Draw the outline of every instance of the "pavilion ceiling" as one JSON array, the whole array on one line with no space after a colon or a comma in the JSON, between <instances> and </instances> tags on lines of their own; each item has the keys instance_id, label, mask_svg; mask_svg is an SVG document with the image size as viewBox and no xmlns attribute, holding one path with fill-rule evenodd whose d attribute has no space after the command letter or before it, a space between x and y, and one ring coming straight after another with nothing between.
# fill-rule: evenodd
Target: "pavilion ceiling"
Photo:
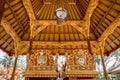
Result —
<instances>
[{"instance_id":1,"label":"pavilion ceiling","mask_svg":"<svg viewBox=\"0 0 120 80\"><path fill-rule=\"evenodd\" d=\"M87 44L87 38L83 34L81 28L84 28L85 22L84 24L84 20L88 21L87 25L91 25L87 27L89 28L90 26L90 33L89 31L90 39L91 43L95 41L103 41L105 38L105 53L107 53L115 49L120 46L120 0L98 0L98 4L97 6L95 2L92 6L96 5L95 11L93 8L93 13L88 11L92 10L89 5L93 0L28 0L26 1L30 1L31 9L32 7L33 11L30 9L26 9L25 3L23 1L25 0L5 0L5 3L4 8L0 9L3 13L3 17L1 21L0 29L0 44L1 48L9 52L14 54L15 52L15 48L14 44L15 42L24 41L27 45L30 40L31 34L30 36L31 30L31 22L35 20L36 22L35 32L34 33L35 35L33 39L34 43L32 47L35 49L49 49L53 51L53 53L54 53L58 52L58 48L60 53L63 53L67 51L69 52L73 49L83 48L87 48L86 42ZM59 7L64 7L68 12L70 16L70 20L62 25L57 25L54 21L56 21L54 14L55 9ZM9 26L9 31L5 26L5 25ZM37 43L42 44L45 46L40 45L36 45ZM2 21L6 21L6 25ZM79 26L78 24L76 28L76 23L77 25L79 20ZM72 43L77 42L73 46ZM75 24L71 21L76 21ZM89 12L89 15L85 14ZM90 24L89 23L89 19L90 17ZM48 23L50 22L48 21L53 21L53 22ZM38 24L37 23L36 25L37 21L39 21ZM27 12L30 11L30 13ZM41 21L44 20L43 22ZM47 22L46 24L44 23Z\"/></svg>"},{"instance_id":2,"label":"pavilion ceiling","mask_svg":"<svg viewBox=\"0 0 120 80\"><path fill-rule=\"evenodd\" d=\"M120 16L120 1L118 0L99 0L99 4L93 13L91 17L91 23L90 27L91 33L92 31L97 39L98 39L103 35L104 35L103 33L109 28L113 21L115 21L118 16L119 16L120 19ZM118 23L118 24L115 29L112 33L109 34L111 35L107 35L107 39L105 41L105 53L109 52L120 46L120 23ZM112 28L110 29L114 29L115 25L110 27ZM119 18L118 21L120 21L120 20Z\"/></svg>"}]
</instances>

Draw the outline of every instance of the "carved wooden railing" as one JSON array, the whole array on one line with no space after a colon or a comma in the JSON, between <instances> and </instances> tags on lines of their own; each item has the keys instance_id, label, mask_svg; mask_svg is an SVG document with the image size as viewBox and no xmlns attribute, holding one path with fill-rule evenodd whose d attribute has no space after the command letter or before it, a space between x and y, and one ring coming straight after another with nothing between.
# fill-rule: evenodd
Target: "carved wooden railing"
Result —
<instances>
[{"instance_id":1,"label":"carved wooden railing","mask_svg":"<svg viewBox=\"0 0 120 80\"><path fill-rule=\"evenodd\" d=\"M57 77L58 75L58 73L56 71L54 66L29 66L25 74L25 77Z\"/></svg>"},{"instance_id":2,"label":"carved wooden railing","mask_svg":"<svg viewBox=\"0 0 120 80\"><path fill-rule=\"evenodd\" d=\"M25 74L25 77L57 77L58 75L58 73L56 71L56 66L54 58L53 60L53 56L49 51L38 50L34 51L34 52L29 58L28 63L29 61L27 68L27 70Z\"/></svg>"},{"instance_id":3,"label":"carved wooden railing","mask_svg":"<svg viewBox=\"0 0 120 80\"><path fill-rule=\"evenodd\" d=\"M69 77L95 77L99 74L98 73L96 70L96 66L95 68L96 62L95 57L97 56L93 54L94 55L89 54L87 50L86 50L78 49L80 50L75 50L72 52L71 53L69 57L67 59L68 64L67 62L67 68L65 72L66 76Z\"/></svg>"},{"instance_id":4,"label":"carved wooden railing","mask_svg":"<svg viewBox=\"0 0 120 80\"><path fill-rule=\"evenodd\" d=\"M53 66L29 66L27 70L31 72L34 71L38 72L41 71L55 71L55 68L57 67Z\"/></svg>"}]
</instances>

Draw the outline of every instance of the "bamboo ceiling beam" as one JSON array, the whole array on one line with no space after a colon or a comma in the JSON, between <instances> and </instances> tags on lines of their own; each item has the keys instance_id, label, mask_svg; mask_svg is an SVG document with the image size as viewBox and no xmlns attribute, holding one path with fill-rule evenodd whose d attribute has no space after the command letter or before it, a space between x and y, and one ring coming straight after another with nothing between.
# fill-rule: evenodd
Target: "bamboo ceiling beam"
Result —
<instances>
[{"instance_id":1,"label":"bamboo ceiling beam","mask_svg":"<svg viewBox=\"0 0 120 80\"><path fill-rule=\"evenodd\" d=\"M113 32L120 24L120 14L107 28L103 33L98 39L97 41L100 42L104 41L109 35L113 33Z\"/></svg>"},{"instance_id":2,"label":"bamboo ceiling beam","mask_svg":"<svg viewBox=\"0 0 120 80\"><path fill-rule=\"evenodd\" d=\"M22 53L23 53L24 49L24 46L27 51L26 45L22 46L24 44L19 43L21 42L21 39L14 30L7 20L3 17L1 21L1 24L8 34L12 37L14 41L15 55L16 56L17 56Z\"/></svg>"},{"instance_id":3,"label":"bamboo ceiling beam","mask_svg":"<svg viewBox=\"0 0 120 80\"><path fill-rule=\"evenodd\" d=\"M33 45L32 43L33 47L34 45L43 46L49 46L47 45L59 47L65 46L69 45L67 46L72 45L74 44L74 46L85 45L87 46L87 41L65 41L59 42L55 41L57 42L53 41L33 41ZM21 44L25 44L29 46L29 41L21 41ZM96 41L91 41L92 44L96 43Z\"/></svg>"},{"instance_id":4,"label":"bamboo ceiling beam","mask_svg":"<svg viewBox=\"0 0 120 80\"><path fill-rule=\"evenodd\" d=\"M94 28L93 33L95 33L95 32L104 20L107 15L108 15L110 11L113 7L114 3L115 5L116 0L114 0L112 3L112 4L108 9L100 21L97 25L95 29Z\"/></svg>"},{"instance_id":5,"label":"bamboo ceiling beam","mask_svg":"<svg viewBox=\"0 0 120 80\"><path fill-rule=\"evenodd\" d=\"M5 42L2 44L7 44L7 48L8 47L12 50L14 50L13 46L11 45L10 44L7 40L2 37L0 37L0 41Z\"/></svg>"},{"instance_id":6,"label":"bamboo ceiling beam","mask_svg":"<svg viewBox=\"0 0 120 80\"><path fill-rule=\"evenodd\" d=\"M30 0L23 0L24 7L25 7L31 21L32 20L36 20L36 17L34 12L33 9L32 5Z\"/></svg>"},{"instance_id":7,"label":"bamboo ceiling beam","mask_svg":"<svg viewBox=\"0 0 120 80\"><path fill-rule=\"evenodd\" d=\"M12 37L15 42L17 42L21 41L20 37L19 37L12 27L7 20L3 17L1 21L1 24L8 34Z\"/></svg>"},{"instance_id":8,"label":"bamboo ceiling beam","mask_svg":"<svg viewBox=\"0 0 120 80\"><path fill-rule=\"evenodd\" d=\"M5 0L1 0L0 3L0 23L3 15L4 10Z\"/></svg>"},{"instance_id":9,"label":"bamboo ceiling beam","mask_svg":"<svg viewBox=\"0 0 120 80\"><path fill-rule=\"evenodd\" d=\"M31 39L34 38L40 32L48 26L45 25L44 24L38 24L36 22L33 22L37 20L30 0L23 0L24 7L25 7L30 19L30 30L31 30L31 34L30 34ZM36 28L37 26L41 26L39 28ZM46 24L46 23L45 23ZM37 24L37 25L36 24ZM41 25L42 25L42 26Z\"/></svg>"},{"instance_id":10,"label":"bamboo ceiling beam","mask_svg":"<svg viewBox=\"0 0 120 80\"><path fill-rule=\"evenodd\" d=\"M94 11L98 4L99 0L90 0L90 2L87 9L86 13L84 17L84 20L88 20L89 21Z\"/></svg>"},{"instance_id":11,"label":"bamboo ceiling beam","mask_svg":"<svg viewBox=\"0 0 120 80\"><path fill-rule=\"evenodd\" d=\"M11 6L8 0L5 0L9 8L13 14L14 18L15 18L17 23L18 23L24 33L24 29L20 21L17 17L16 13L15 12Z\"/></svg>"}]
</instances>

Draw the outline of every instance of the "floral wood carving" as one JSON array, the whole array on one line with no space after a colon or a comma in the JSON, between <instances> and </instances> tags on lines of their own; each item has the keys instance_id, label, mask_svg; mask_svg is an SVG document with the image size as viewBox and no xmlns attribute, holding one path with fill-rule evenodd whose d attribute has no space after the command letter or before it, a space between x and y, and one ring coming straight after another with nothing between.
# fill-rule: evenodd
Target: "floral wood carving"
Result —
<instances>
[{"instance_id":1,"label":"floral wood carving","mask_svg":"<svg viewBox=\"0 0 120 80\"><path fill-rule=\"evenodd\" d=\"M70 69L73 70L82 70L86 69L91 70L92 68L92 71L95 67L94 68L95 64L95 58L94 60L95 57L91 55L88 51L89 50L78 49L77 50L73 50L70 55L68 60L69 66Z\"/></svg>"},{"instance_id":2,"label":"floral wood carving","mask_svg":"<svg viewBox=\"0 0 120 80\"><path fill-rule=\"evenodd\" d=\"M54 61L53 57L49 51L45 50L38 50L34 51L34 52L30 57L30 63L31 65L42 66L53 66L54 65Z\"/></svg>"}]
</instances>

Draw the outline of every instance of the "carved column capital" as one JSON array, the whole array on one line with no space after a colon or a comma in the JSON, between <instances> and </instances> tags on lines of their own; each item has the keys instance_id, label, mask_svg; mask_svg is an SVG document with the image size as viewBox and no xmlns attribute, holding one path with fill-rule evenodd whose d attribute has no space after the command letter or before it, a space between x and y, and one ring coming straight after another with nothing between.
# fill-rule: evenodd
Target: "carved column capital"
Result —
<instances>
[{"instance_id":1,"label":"carved column capital","mask_svg":"<svg viewBox=\"0 0 120 80\"><path fill-rule=\"evenodd\" d=\"M20 42L14 43L15 47L15 55L17 56L21 54L29 52L28 51L29 45L28 44L21 41Z\"/></svg>"},{"instance_id":2,"label":"carved column capital","mask_svg":"<svg viewBox=\"0 0 120 80\"><path fill-rule=\"evenodd\" d=\"M93 43L95 44L91 44L92 51L93 55L100 55L100 48L97 42Z\"/></svg>"}]
</instances>

